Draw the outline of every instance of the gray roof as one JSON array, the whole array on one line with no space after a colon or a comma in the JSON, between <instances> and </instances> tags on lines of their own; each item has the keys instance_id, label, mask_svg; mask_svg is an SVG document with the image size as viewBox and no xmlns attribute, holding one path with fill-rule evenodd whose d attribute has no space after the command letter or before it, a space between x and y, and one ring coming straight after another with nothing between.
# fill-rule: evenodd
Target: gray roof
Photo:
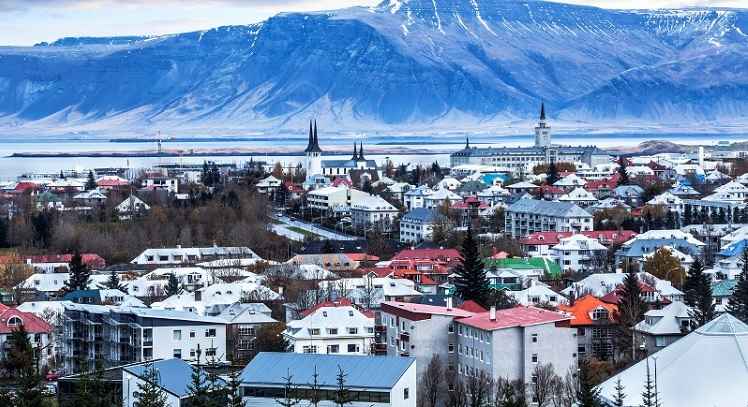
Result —
<instances>
[{"instance_id":1,"label":"gray roof","mask_svg":"<svg viewBox=\"0 0 748 407\"><path fill-rule=\"evenodd\" d=\"M152 363L153 368L157 370L159 377L158 385L166 391L178 397L183 398L190 394L189 388L193 371L192 366L181 359L173 358L174 359L160 360ZM145 372L150 368L149 364L141 364L141 365L125 367L124 370L140 378L144 376ZM208 378L207 375L201 368L201 376ZM218 379L220 384L225 385L225 381Z\"/></svg>"},{"instance_id":2,"label":"gray roof","mask_svg":"<svg viewBox=\"0 0 748 407\"><path fill-rule=\"evenodd\" d=\"M442 216L435 210L424 208L416 208L403 215L402 220L410 221L433 222L438 220Z\"/></svg>"},{"instance_id":3,"label":"gray roof","mask_svg":"<svg viewBox=\"0 0 748 407\"><path fill-rule=\"evenodd\" d=\"M481 148L473 147L463 149L451 154L451 156L464 156L481 157L500 156L523 155L532 155L545 156L546 147L502 147L498 148L494 147ZM568 155L572 154L587 155L610 155L609 153L594 146L552 146L553 149L557 150L560 155Z\"/></svg>"},{"instance_id":4,"label":"gray roof","mask_svg":"<svg viewBox=\"0 0 748 407\"><path fill-rule=\"evenodd\" d=\"M415 363L415 359L411 358L384 356L365 356L261 352L246 367L241 374L242 385L259 386L275 386L282 387L286 381L282 378L292 375L292 383L299 386L307 386L312 383L315 367L318 375L318 382L323 389L333 389L337 386L336 379L340 367L346 375L346 386L353 390L360 389L374 389L388 391L397 383L410 366Z\"/></svg>"},{"instance_id":5,"label":"gray roof","mask_svg":"<svg viewBox=\"0 0 748 407\"><path fill-rule=\"evenodd\" d=\"M567 202L548 201L533 199L521 199L510 206L506 211L530 213L545 216L552 216L557 217L561 216L568 217L580 217L591 218L592 215L575 204Z\"/></svg>"},{"instance_id":6,"label":"gray roof","mask_svg":"<svg viewBox=\"0 0 748 407\"><path fill-rule=\"evenodd\" d=\"M321 164L323 168L358 168L358 163L362 160L355 160L350 159L346 160L322 160ZM366 163L366 168L376 168L376 160L364 160Z\"/></svg>"}]
</instances>

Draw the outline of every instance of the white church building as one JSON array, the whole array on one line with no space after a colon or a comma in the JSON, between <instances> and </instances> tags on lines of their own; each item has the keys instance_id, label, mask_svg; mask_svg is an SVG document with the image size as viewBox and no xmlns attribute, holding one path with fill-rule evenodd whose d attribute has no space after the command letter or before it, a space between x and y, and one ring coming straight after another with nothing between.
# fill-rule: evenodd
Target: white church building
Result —
<instances>
[{"instance_id":1,"label":"white church building","mask_svg":"<svg viewBox=\"0 0 748 407\"><path fill-rule=\"evenodd\" d=\"M308 145L304 151L305 155L304 167L306 174L306 179L304 183L304 189L312 189L318 186L327 184L326 177L347 177L351 171L358 170L367 170L376 171L377 167L375 160L365 159L364 152L363 142L360 142L358 147L354 141L353 157L346 160L322 160L322 151L319 145L319 141L316 121L310 122Z\"/></svg>"}]
</instances>

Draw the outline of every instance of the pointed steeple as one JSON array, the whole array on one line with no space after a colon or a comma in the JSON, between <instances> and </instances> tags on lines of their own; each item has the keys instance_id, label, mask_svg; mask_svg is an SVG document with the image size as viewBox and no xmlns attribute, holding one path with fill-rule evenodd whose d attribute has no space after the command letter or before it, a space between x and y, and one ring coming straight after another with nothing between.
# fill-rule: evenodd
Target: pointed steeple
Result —
<instances>
[{"instance_id":1,"label":"pointed steeple","mask_svg":"<svg viewBox=\"0 0 748 407\"><path fill-rule=\"evenodd\" d=\"M541 121L545 121L546 119L546 117L544 105L544 101L541 101L541 108L540 119Z\"/></svg>"},{"instance_id":2,"label":"pointed steeple","mask_svg":"<svg viewBox=\"0 0 748 407\"><path fill-rule=\"evenodd\" d=\"M466 136L466 142L465 149L470 149L469 136Z\"/></svg>"},{"instance_id":3,"label":"pointed steeple","mask_svg":"<svg viewBox=\"0 0 748 407\"><path fill-rule=\"evenodd\" d=\"M356 161L357 159L358 161L358 155L357 146L355 142L355 140L353 144L354 148L352 160Z\"/></svg>"},{"instance_id":4,"label":"pointed steeple","mask_svg":"<svg viewBox=\"0 0 748 407\"><path fill-rule=\"evenodd\" d=\"M363 146L363 142L360 142L359 151L359 153L358 160L363 161L365 161Z\"/></svg>"},{"instance_id":5,"label":"pointed steeple","mask_svg":"<svg viewBox=\"0 0 748 407\"><path fill-rule=\"evenodd\" d=\"M305 153L316 152L321 152L318 141L316 124L316 120L314 120L314 124L311 119L310 122L308 141L308 145L304 151Z\"/></svg>"}]
</instances>

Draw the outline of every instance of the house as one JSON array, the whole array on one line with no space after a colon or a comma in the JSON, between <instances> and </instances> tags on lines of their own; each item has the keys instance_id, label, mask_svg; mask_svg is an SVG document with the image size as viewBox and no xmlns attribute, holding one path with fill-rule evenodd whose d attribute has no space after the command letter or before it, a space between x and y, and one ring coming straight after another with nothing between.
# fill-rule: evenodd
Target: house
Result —
<instances>
[{"instance_id":1,"label":"house","mask_svg":"<svg viewBox=\"0 0 748 407\"><path fill-rule=\"evenodd\" d=\"M55 358L55 350L53 344L54 327L38 316L32 313L23 311L0 304L0 361L6 361L11 344L9 340L13 332L23 326L27 334L31 347L37 349L42 353L38 355L37 368L41 368L46 367L51 360Z\"/></svg>"},{"instance_id":2,"label":"house","mask_svg":"<svg viewBox=\"0 0 748 407\"><path fill-rule=\"evenodd\" d=\"M519 240L522 250L530 256L550 256L552 247L560 243L561 239L570 237L574 234L571 232L537 232L524 237ZM625 230L617 231L589 231L581 232L580 235L590 238L595 240L604 246L608 247L613 244L620 244L630 240L638 234L636 232Z\"/></svg>"},{"instance_id":3,"label":"house","mask_svg":"<svg viewBox=\"0 0 748 407\"><path fill-rule=\"evenodd\" d=\"M559 201L573 203L582 208L586 208L594 205L598 203L598 199L590 192L581 187L576 187L576 188L563 195L558 198Z\"/></svg>"},{"instance_id":4,"label":"house","mask_svg":"<svg viewBox=\"0 0 748 407\"><path fill-rule=\"evenodd\" d=\"M685 206L684 204L684 200L670 192L666 190L666 192L656 196L647 202L646 204L652 206L660 206L664 208L668 211L675 213L678 217L683 216Z\"/></svg>"},{"instance_id":5,"label":"house","mask_svg":"<svg viewBox=\"0 0 748 407\"><path fill-rule=\"evenodd\" d=\"M519 305L530 306L549 305L555 307L569 302L565 297L553 290L547 285L541 282L533 280L530 280L527 288L517 291L507 290L506 294L514 299Z\"/></svg>"},{"instance_id":6,"label":"house","mask_svg":"<svg viewBox=\"0 0 748 407\"><path fill-rule=\"evenodd\" d=\"M644 193L644 189L637 185L621 185L616 187L613 193L613 196L625 202L630 206L634 207L638 207L641 202L641 198Z\"/></svg>"},{"instance_id":7,"label":"house","mask_svg":"<svg viewBox=\"0 0 748 407\"><path fill-rule=\"evenodd\" d=\"M143 189L150 190L162 190L166 191L171 194L175 194L179 193L179 181L177 178L173 178L164 176L149 176L142 181Z\"/></svg>"},{"instance_id":8,"label":"house","mask_svg":"<svg viewBox=\"0 0 748 407\"><path fill-rule=\"evenodd\" d=\"M587 294L591 294L596 297L602 298L611 293L615 292L623 283L626 273L594 273L577 282L573 283L561 292L566 296L574 295L576 297L580 297ZM638 272L637 276L642 287L644 301L650 304L677 301L682 301L684 297L684 293L673 286L670 281L660 279L646 272Z\"/></svg>"},{"instance_id":9,"label":"house","mask_svg":"<svg viewBox=\"0 0 748 407\"><path fill-rule=\"evenodd\" d=\"M91 290L78 290L66 293L61 300L82 304L109 305L121 305L135 307L147 307L143 302L136 298L125 293L118 289L95 289Z\"/></svg>"},{"instance_id":10,"label":"house","mask_svg":"<svg viewBox=\"0 0 748 407\"><path fill-rule=\"evenodd\" d=\"M271 317L271 310L264 303L234 303L222 311L217 317L223 319L228 323L227 328L227 359L233 363L245 363L253 358L257 352L255 345L258 332L261 328L278 323L279 322Z\"/></svg>"},{"instance_id":11,"label":"house","mask_svg":"<svg viewBox=\"0 0 748 407\"><path fill-rule=\"evenodd\" d=\"M400 242L417 244L423 241L431 241L433 238L434 227L441 222L443 218L437 210L422 208L415 208L403 215L400 220Z\"/></svg>"},{"instance_id":12,"label":"house","mask_svg":"<svg viewBox=\"0 0 748 407\"><path fill-rule=\"evenodd\" d=\"M725 312L729 303L729 299L732 295L738 282L736 279L728 279L712 283L712 293L715 305L715 311L719 313Z\"/></svg>"},{"instance_id":13,"label":"house","mask_svg":"<svg viewBox=\"0 0 748 407\"><path fill-rule=\"evenodd\" d=\"M576 352L580 359L591 356L601 359L606 360L614 355L615 343L616 315L618 311L618 305L606 303L593 295L587 294L566 305L559 306L560 310L569 314L574 317L570 322L571 327L576 329L577 346Z\"/></svg>"},{"instance_id":14,"label":"house","mask_svg":"<svg viewBox=\"0 0 748 407\"><path fill-rule=\"evenodd\" d=\"M407 210L426 207L425 198L435 192L432 189L425 185L423 185L416 188L410 189L404 194L404 204Z\"/></svg>"},{"instance_id":15,"label":"house","mask_svg":"<svg viewBox=\"0 0 748 407\"><path fill-rule=\"evenodd\" d=\"M65 304L63 328L62 356L65 372L69 374L94 367L96 361L109 363L113 365L157 359L172 358L195 360L198 347L202 349L204 358L219 361L226 360L226 321L220 318L199 316L190 312L142 308L79 304Z\"/></svg>"},{"instance_id":16,"label":"house","mask_svg":"<svg viewBox=\"0 0 748 407\"><path fill-rule=\"evenodd\" d=\"M321 406L332 406L332 399L338 386L338 376L344 374L345 385L353 399L350 406L385 407L415 407L417 403L416 387L417 389L416 360L412 358L373 356L356 356L261 352L241 372L241 389L246 406L280 406L277 400L283 398L284 388L290 379L292 387L299 389L302 399L308 399L316 378L322 400Z\"/></svg>"},{"instance_id":17,"label":"house","mask_svg":"<svg viewBox=\"0 0 748 407\"><path fill-rule=\"evenodd\" d=\"M89 205L99 205L105 202L108 198L106 194L98 189L93 189L95 190L85 191L80 193L73 196L73 200L77 202Z\"/></svg>"},{"instance_id":18,"label":"house","mask_svg":"<svg viewBox=\"0 0 748 407\"><path fill-rule=\"evenodd\" d=\"M580 232L593 230L593 216L576 205L572 203L545 201L530 199L520 199L505 210L505 231L514 238L520 238L535 232L555 231L560 232Z\"/></svg>"},{"instance_id":19,"label":"house","mask_svg":"<svg viewBox=\"0 0 748 407\"><path fill-rule=\"evenodd\" d=\"M575 234L565 238L561 238L559 243L550 249L550 255L565 271L580 272L593 272L601 269L605 265L608 249L595 239L581 234Z\"/></svg>"},{"instance_id":20,"label":"house","mask_svg":"<svg viewBox=\"0 0 748 407\"><path fill-rule=\"evenodd\" d=\"M399 214L399 210L394 206L379 196L372 195L365 199L361 199L356 202L351 204L351 209L352 225L354 229L363 231L372 230L382 232L389 232L394 221Z\"/></svg>"},{"instance_id":21,"label":"house","mask_svg":"<svg viewBox=\"0 0 748 407\"><path fill-rule=\"evenodd\" d=\"M156 384L164 394L167 407L190 407L192 377L195 368L188 363L178 358L171 358L162 360L157 360L150 363L143 363L125 366L121 369L122 373L122 407L135 407L138 400L138 394L148 377L149 369L153 369L157 373L158 380ZM199 373L202 380L207 382L209 376L205 370L200 369ZM217 381L218 386L223 387L227 383L219 377Z\"/></svg>"},{"instance_id":22,"label":"house","mask_svg":"<svg viewBox=\"0 0 748 407\"><path fill-rule=\"evenodd\" d=\"M198 315L216 316L233 304L239 302L243 303L278 300L281 296L267 287L254 282L241 280L230 283L215 283L191 292L184 290L165 299L151 304L152 309L160 309L192 312Z\"/></svg>"},{"instance_id":23,"label":"house","mask_svg":"<svg viewBox=\"0 0 748 407\"><path fill-rule=\"evenodd\" d=\"M562 274L561 267L551 259L543 257L533 257L531 258L488 258L484 259L484 264L489 273L493 273L499 275L504 271L510 271L516 278L510 282L505 280L501 281L492 281L489 276L493 288L499 288L520 289L528 284L532 280L538 281L547 278L560 278Z\"/></svg>"},{"instance_id":24,"label":"house","mask_svg":"<svg viewBox=\"0 0 748 407\"><path fill-rule=\"evenodd\" d=\"M616 254L616 262L619 267L626 262L630 263L639 262L647 255L655 252L663 246L667 246L680 252L692 256L696 256L701 255L705 244L693 237L690 233L679 230L651 230L638 235L623 244L621 248Z\"/></svg>"},{"instance_id":25,"label":"house","mask_svg":"<svg viewBox=\"0 0 748 407\"><path fill-rule=\"evenodd\" d=\"M626 390L625 407L643 406L641 391L648 372L653 381L656 373L656 385L660 406L708 406L743 407L748 399L748 365L745 361L745 349L748 349L748 325L729 314L723 314L670 345L603 382L597 388L604 403L611 404L617 391L615 386L622 385ZM698 374L687 374L690 372L698 372Z\"/></svg>"},{"instance_id":26,"label":"house","mask_svg":"<svg viewBox=\"0 0 748 407\"><path fill-rule=\"evenodd\" d=\"M477 197L482 201L492 206L504 203L505 201L511 194L508 190L501 187L497 185L493 185L477 193Z\"/></svg>"},{"instance_id":27,"label":"house","mask_svg":"<svg viewBox=\"0 0 748 407\"><path fill-rule=\"evenodd\" d=\"M564 191L569 192L575 189L579 188L583 188L587 183L587 181L572 173L560 179L553 184L554 186L562 188Z\"/></svg>"},{"instance_id":28,"label":"house","mask_svg":"<svg viewBox=\"0 0 748 407\"><path fill-rule=\"evenodd\" d=\"M321 281L319 284L320 289L334 291L336 295L350 299L355 303L367 308L373 309L378 308L383 301L409 301L421 296L421 292L415 290L415 282L405 278L376 277L376 274L372 273L361 278L347 278L331 281Z\"/></svg>"},{"instance_id":29,"label":"house","mask_svg":"<svg viewBox=\"0 0 748 407\"><path fill-rule=\"evenodd\" d=\"M25 264L29 266L36 273L52 273L65 272L69 271L69 264L72 260L73 254L55 254L51 255L40 255L20 256L14 255L4 256L0 256L0 265ZM106 265L105 260L100 256L94 253L81 253L81 261L92 270L103 269Z\"/></svg>"},{"instance_id":30,"label":"house","mask_svg":"<svg viewBox=\"0 0 748 407\"><path fill-rule=\"evenodd\" d=\"M269 176L261 180L256 184L256 188L258 193L265 194L270 194L276 191L281 187L282 182L283 181L270 174Z\"/></svg>"},{"instance_id":31,"label":"house","mask_svg":"<svg viewBox=\"0 0 748 407\"><path fill-rule=\"evenodd\" d=\"M434 355L439 355L441 360L449 368L455 369L457 362L457 343L455 319L470 317L475 313L451 306L451 298L447 298L447 306L437 306L393 301L381 303L381 323L386 331L387 355L391 357L398 356L414 357L417 365L417 377L421 377L426 370L429 362Z\"/></svg>"},{"instance_id":32,"label":"house","mask_svg":"<svg viewBox=\"0 0 748 407\"><path fill-rule=\"evenodd\" d=\"M131 195L115 207L117 214L121 216L135 215L142 214L150 210L150 206L143 201L135 195Z\"/></svg>"},{"instance_id":33,"label":"house","mask_svg":"<svg viewBox=\"0 0 748 407\"><path fill-rule=\"evenodd\" d=\"M638 323L633 327L636 334L636 342L645 350L646 354L650 355L673 343L692 330L696 325L691 313L691 308L679 301L675 301L660 309L655 309L647 311L644 315L644 320Z\"/></svg>"},{"instance_id":34,"label":"house","mask_svg":"<svg viewBox=\"0 0 748 407\"><path fill-rule=\"evenodd\" d=\"M556 374L562 377L566 372L576 369L577 356L576 351L577 346L576 331L568 325L571 317L565 314L534 307L519 306L498 311L491 307L489 311L458 319L454 323L458 363L457 373L466 377L476 376L483 372L492 380L505 379L512 381L518 380L524 383L532 383L534 368L540 364L551 364Z\"/></svg>"},{"instance_id":35,"label":"house","mask_svg":"<svg viewBox=\"0 0 748 407\"><path fill-rule=\"evenodd\" d=\"M424 206L431 209L438 208L442 208L446 201L450 206L453 204L462 200L461 196L445 188L436 191L424 197Z\"/></svg>"},{"instance_id":36,"label":"house","mask_svg":"<svg viewBox=\"0 0 748 407\"><path fill-rule=\"evenodd\" d=\"M521 181L507 186L505 188L510 191L511 195L522 195L527 193L531 194L541 187L530 182L525 181Z\"/></svg>"},{"instance_id":37,"label":"house","mask_svg":"<svg viewBox=\"0 0 748 407\"><path fill-rule=\"evenodd\" d=\"M301 319L288 322L286 330L282 334L289 344L290 350L297 353L313 353L351 355L367 355L371 353L375 335L373 313L368 313L368 315L352 305L345 305L344 303L328 302L316 307Z\"/></svg>"},{"instance_id":38,"label":"house","mask_svg":"<svg viewBox=\"0 0 748 407\"><path fill-rule=\"evenodd\" d=\"M118 176L103 176L95 180L96 184L99 189L106 190L110 190L123 188L129 186L129 180L125 179Z\"/></svg>"},{"instance_id":39,"label":"house","mask_svg":"<svg viewBox=\"0 0 748 407\"><path fill-rule=\"evenodd\" d=\"M158 265L193 264L199 261L203 261L220 259L259 258L257 254L247 247L220 247L222 246L184 248L179 246L172 248L161 248L147 249L137 256L131 262L132 264L153 266Z\"/></svg>"}]
</instances>

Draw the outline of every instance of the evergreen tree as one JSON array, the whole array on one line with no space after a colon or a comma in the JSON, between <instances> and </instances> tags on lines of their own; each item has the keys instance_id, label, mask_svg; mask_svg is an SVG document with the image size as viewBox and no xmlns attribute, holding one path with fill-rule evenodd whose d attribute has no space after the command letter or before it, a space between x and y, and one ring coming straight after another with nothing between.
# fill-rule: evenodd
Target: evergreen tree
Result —
<instances>
[{"instance_id":1,"label":"evergreen tree","mask_svg":"<svg viewBox=\"0 0 748 407\"><path fill-rule=\"evenodd\" d=\"M625 389L621 382L620 377L616 382L616 386L613 388L616 392L613 397L613 407L624 407L624 400L626 396L624 392Z\"/></svg>"},{"instance_id":2,"label":"evergreen tree","mask_svg":"<svg viewBox=\"0 0 748 407\"><path fill-rule=\"evenodd\" d=\"M202 370L200 359L201 355L201 351L199 345L196 352L196 364L192 366L192 371L190 383L188 386L188 392L191 398L191 407L214 407L210 396L210 388L207 377Z\"/></svg>"},{"instance_id":3,"label":"evergreen tree","mask_svg":"<svg viewBox=\"0 0 748 407\"><path fill-rule=\"evenodd\" d=\"M691 225L693 222L693 216L692 212L691 205L685 205L683 217L683 222L685 226Z\"/></svg>"},{"instance_id":4,"label":"evergreen tree","mask_svg":"<svg viewBox=\"0 0 748 407\"><path fill-rule=\"evenodd\" d=\"M634 326L642 320L647 309L646 305L642 298L640 282L637 273L630 272L624 277L622 285L618 290L619 304L619 313L618 317L619 327L618 343L621 350L628 350L632 345L632 332ZM632 355L632 360L635 359L635 350L631 347Z\"/></svg>"},{"instance_id":5,"label":"evergreen tree","mask_svg":"<svg viewBox=\"0 0 748 407\"><path fill-rule=\"evenodd\" d=\"M595 388L592 382L590 364L586 359L582 359L579 364L579 376L578 383L577 396L578 407L600 407L601 405L599 394L599 390Z\"/></svg>"},{"instance_id":6,"label":"evergreen tree","mask_svg":"<svg viewBox=\"0 0 748 407\"><path fill-rule=\"evenodd\" d=\"M112 271L105 285L108 289L117 289L126 293L127 289L125 285L121 283L121 281L118 274L114 271Z\"/></svg>"},{"instance_id":7,"label":"evergreen tree","mask_svg":"<svg viewBox=\"0 0 748 407\"><path fill-rule=\"evenodd\" d=\"M36 407L41 405L43 397L42 391L40 387L41 383L41 376L39 375L37 362L34 357L34 350L24 326L20 325L12 330L7 340L6 344L7 348L5 358L2 362L2 366L8 375L16 385L13 404L9 404L17 407Z\"/></svg>"},{"instance_id":8,"label":"evergreen tree","mask_svg":"<svg viewBox=\"0 0 748 407\"><path fill-rule=\"evenodd\" d=\"M484 266L481 260L478 248L477 242L473 239L472 228L468 227L466 235L463 241L461 251L461 261L454 271L457 276L454 281L456 292L464 301L471 300L483 305L487 304L490 289Z\"/></svg>"},{"instance_id":9,"label":"evergreen tree","mask_svg":"<svg viewBox=\"0 0 748 407\"><path fill-rule=\"evenodd\" d=\"M619 177L618 181L618 185L629 185L630 181L627 170L627 164L625 159L621 156L618 160L619 167L618 168L618 173Z\"/></svg>"},{"instance_id":10,"label":"evergreen tree","mask_svg":"<svg viewBox=\"0 0 748 407\"><path fill-rule=\"evenodd\" d=\"M339 372L336 376L336 387L333 391L333 401L334 405L338 407L343 407L350 404L353 400L351 392L346 385L346 379L347 375L339 365L338 367Z\"/></svg>"},{"instance_id":11,"label":"evergreen tree","mask_svg":"<svg viewBox=\"0 0 748 407\"><path fill-rule=\"evenodd\" d=\"M685 301L688 306L692 308L691 315L698 326L702 326L714 318L715 312L710 279L707 275L702 272L704 268L699 257L696 257L689 269L685 285Z\"/></svg>"},{"instance_id":12,"label":"evergreen tree","mask_svg":"<svg viewBox=\"0 0 748 407\"><path fill-rule=\"evenodd\" d=\"M94 171L89 171L87 179L85 186L85 189L88 191L93 190L97 188L97 186L93 172Z\"/></svg>"},{"instance_id":13,"label":"evergreen tree","mask_svg":"<svg viewBox=\"0 0 748 407\"><path fill-rule=\"evenodd\" d=\"M644 391L642 393L642 403L641 407L659 407L658 394L657 396L656 386L650 372L649 359L647 359L646 364L646 375Z\"/></svg>"},{"instance_id":14,"label":"evergreen tree","mask_svg":"<svg viewBox=\"0 0 748 407\"><path fill-rule=\"evenodd\" d=\"M313 380L309 385L308 394L307 392L308 397L309 407L319 407L323 400L323 391L319 382L319 375L315 364L314 370L314 374L312 376Z\"/></svg>"},{"instance_id":15,"label":"evergreen tree","mask_svg":"<svg viewBox=\"0 0 748 407\"><path fill-rule=\"evenodd\" d=\"M168 276L168 282L166 288L166 292L167 296L170 296L175 295L179 293L179 281L176 276L175 274L171 273Z\"/></svg>"},{"instance_id":16,"label":"evergreen tree","mask_svg":"<svg viewBox=\"0 0 748 407\"><path fill-rule=\"evenodd\" d=\"M230 375L226 390L227 396L227 407L246 407L241 393L241 384L240 375L241 371L237 370L236 372Z\"/></svg>"},{"instance_id":17,"label":"evergreen tree","mask_svg":"<svg viewBox=\"0 0 748 407\"><path fill-rule=\"evenodd\" d=\"M291 375L289 370L286 377L281 378L284 380L283 394L282 398L275 399L276 404L282 407L293 407L298 405L301 403L301 399L299 397L299 391L298 387L293 384L292 380L293 376Z\"/></svg>"},{"instance_id":18,"label":"evergreen tree","mask_svg":"<svg viewBox=\"0 0 748 407\"><path fill-rule=\"evenodd\" d=\"M87 265L83 263L82 257L79 251L76 250L71 259L69 266L69 279L65 288L69 292L79 290L84 290L88 288L88 283L90 276L90 271Z\"/></svg>"},{"instance_id":19,"label":"evergreen tree","mask_svg":"<svg viewBox=\"0 0 748 407\"><path fill-rule=\"evenodd\" d=\"M737 278L737 282L728 304L727 311L735 317L748 324L748 248L746 248L741 256L742 270Z\"/></svg>"},{"instance_id":20,"label":"evergreen tree","mask_svg":"<svg viewBox=\"0 0 748 407\"><path fill-rule=\"evenodd\" d=\"M159 385L160 381L160 375L153 364L149 363L146 367L142 378L142 382L138 384L138 389L135 393L135 398L134 407L167 407L167 399L166 395Z\"/></svg>"},{"instance_id":21,"label":"evergreen tree","mask_svg":"<svg viewBox=\"0 0 748 407\"><path fill-rule=\"evenodd\" d=\"M546 181L547 185L552 185L559 180L559 175L558 170L556 164L554 160L551 160L551 161L548 166Z\"/></svg>"}]
</instances>

